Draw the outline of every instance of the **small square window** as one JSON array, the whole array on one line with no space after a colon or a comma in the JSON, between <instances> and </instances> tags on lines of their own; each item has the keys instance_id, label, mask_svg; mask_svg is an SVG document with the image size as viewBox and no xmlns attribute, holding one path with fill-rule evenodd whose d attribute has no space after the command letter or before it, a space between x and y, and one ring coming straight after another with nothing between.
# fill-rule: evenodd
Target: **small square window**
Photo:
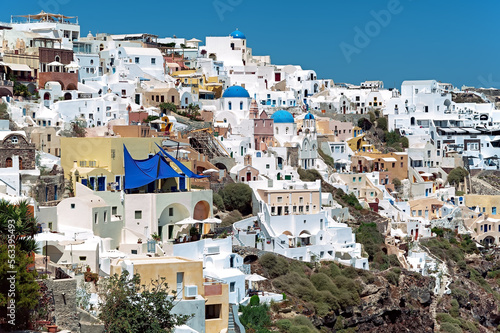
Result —
<instances>
[{"instance_id":1,"label":"small square window","mask_svg":"<svg viewBox=\"0 0 500 333\"><path fill-rule=\"evenodd\" d=\"M142 211L140 210L136 210L135 213L135 219L142 219Z\"/></svg>"},{"instance_id":2,"label":"small square window","mask_svg":"<svg viewBox=\"0 0 500 333\"><path fill-rule=\"evenodd\" d=\"M135 57L135 63L138 64L139 64L139 57Z\"/></svg>"},{"instance_id":3,"label":"small square window","mask_svg":"<svg viewBox=\"0 0 500 333\"><path fill-rule=\"evenodd\" d=\"M156 64L156 58L151 58L151 64L154 65Z\"/></svg>"},{"instance_id":4,"label":"small square window","mask_svg":"<svg viewBox=\"0 0 500 333\"><path fill-rule=\"evenodd\" d=\"M173 216L174 214L174 209L175 208L171 207L169 209L169 216Z\"/></svg>"},{"instance_id":5,"label":"small square window","mask_svg":"<svg viewBox=\"0 0 500 333\"><path fill-rule=\"evenodd\" d=\"M71 209L75 209L75 205L76 207L75 203L72 203L71 205Z\"/></svg>"},{"instance_id":6,"label":"small square window","mask_svg":"<svg viewBox=\"0 0 500 333\"><path fill-rule=\"evenodd\" d=\"M112 215L117 215L117 206L113 206L112 209Z\"/></svg>"}]
</instances>

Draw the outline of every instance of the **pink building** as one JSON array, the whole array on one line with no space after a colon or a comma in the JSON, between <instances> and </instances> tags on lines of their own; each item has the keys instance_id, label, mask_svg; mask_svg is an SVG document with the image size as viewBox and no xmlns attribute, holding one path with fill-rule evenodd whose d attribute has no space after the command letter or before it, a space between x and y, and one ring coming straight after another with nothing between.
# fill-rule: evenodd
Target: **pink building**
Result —
<instances>
[{"instance_id":1,"label":"pink building","mask_svg":"<svg viewBox=\"0 0 500 333\"><path fill-rule=\"evenodd\" d=\"M263 111L258 118L254 119L254 135L255 149L260 150L267 150L268 147L273 146L274 138L274 134L273 127L274 121L269 117L265 111Z\"/></svg>"}]
</instances>

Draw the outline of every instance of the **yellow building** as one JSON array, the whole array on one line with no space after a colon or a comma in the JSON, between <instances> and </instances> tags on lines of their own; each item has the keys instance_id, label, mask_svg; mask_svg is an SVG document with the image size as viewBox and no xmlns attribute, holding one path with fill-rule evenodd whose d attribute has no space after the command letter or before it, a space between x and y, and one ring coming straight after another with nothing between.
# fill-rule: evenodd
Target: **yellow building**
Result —
<instances>
[{"instance_id":1,"label":"yellow building","mask_svg":"<svg viewBox=\"0 0 500 333\"><path fill-rule=\"evenodd\" d=\"M194 314L193 318L187 324L198 332L217 333L228 329L229 303L228 285L220 282L211 281L203 277L203 262L172 256L170 257L146 257L119 259L113 262L111 266L111 275L120 273L125 269L141 276L141 283L146 284L163 276L171 291L176 291L177 303L173 309L173 313L184 314Z\"/></svg>"},{"instance_id":2,"label":"yellow building","mask_svg":"<svg viewBox=\"0 0 500 333\"><path fill-rule=\"evenodd\" d=\"M105 137L83 138L69 138L61 137L61 165L68 180L71 174L73 182L79 182L92 188L98 191L115 190L123 190L124 169L123 144L134 159L146 159L150 156L156 154L159 150L155 143L164 147L178 144L171 140L159 137L151 138L139 138ZM160 188L167 193L172 187L181 185L179 181L185 181L185 188L190 190L190 183L188 177L184 180L179 180L179 178L170 178L161 181ZM190 170L192 167L192 162L188 160L182 161ZM171 165L176 172L181 172L173 162ZM181 147L186 144L180 144Z\"/></svg>"},{"instance_id":3,"label":"yellow building","mask_svg":"<svg viewBox=\"0 0 500 333\"><path fill-rule=\"evenodd\" d=\"M466 206L470 208L474 208L477 212L486 214L491 217L496 219L500 218L500 195L483 195L465 194L465 202Z\"/></svg>"},{"instance_id":4,"label":"yellow building","mask_svg":"<svg viewBox=\"0 0 500 333\"><path fill-rule=\"evenodd\" d=\"M377 150L374 145L365 140L365 133L362 133L362 131L360 127L355 126L353 129L354 136L352 138L345 140L348 144L350 149L354 152L358 151L359 152L368 152L379 153L381 152Z\"/></svg>"}]
</instances>

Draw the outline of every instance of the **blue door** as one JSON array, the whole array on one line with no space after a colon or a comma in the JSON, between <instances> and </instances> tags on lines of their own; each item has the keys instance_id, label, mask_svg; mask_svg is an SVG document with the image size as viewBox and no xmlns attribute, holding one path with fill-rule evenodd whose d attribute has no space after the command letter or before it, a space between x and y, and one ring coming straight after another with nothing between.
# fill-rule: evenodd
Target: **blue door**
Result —
<instances>
[{"instance_id":1,"label":"blue door","mask_svg":"<svg viewBox=\"0 0 500 333\"><path fill-rule=\"evenodd\" d=\"M95 179L94 177L90 177L89 182L90 180L90 186L92 190L95 190Z\"/></svg>"},{"instance_id":2,"label":"blue door","mask_svg":"<svg viewBox=\"0 0 500 333\"><path fill-rule=\"evenodd\" d=\"M81 181L82 185L87 186L88 184L88 179L82 179Z\"/></svg>"},{"instance_id":3,"label":"blue door","mask_svg":"<svg viewBox=\"0 0 500 333\"><path fill-rule=\"evenodd\" d=\"M103 177L98 177L98 191L105 191L105 179L107 178Z\"/></svg>"},{"instance_id":4,"label":"blue door","mask_svg":"<svg viewBox=\"0 0 500 333\"><path fill-rule=\"evenodd\" d=\"M179 190L181 190L181 191L186 189L186 184L185 177L180 177L179 180Z\"/></svg>"}]
</instances>

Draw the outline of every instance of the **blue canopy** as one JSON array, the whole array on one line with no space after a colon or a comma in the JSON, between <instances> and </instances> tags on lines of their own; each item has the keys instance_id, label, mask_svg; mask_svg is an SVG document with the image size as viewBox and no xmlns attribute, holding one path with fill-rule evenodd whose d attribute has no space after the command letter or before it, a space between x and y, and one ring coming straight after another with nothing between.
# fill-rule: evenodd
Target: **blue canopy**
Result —
<instances>
[{"instance_id":1,"label":"blue canopy","mask_svg":"<svg viewBox=\"0 0 500 333\"><path fill-rule=\"evenodd\" d=\"M147 159L141 160L134 160L124 145L124 160L125 176L124 189L134 189L149 184L157 179L161 179L179 177L184 177L176 172L159 153Z\"/></svg>"},{"instance_id":2,"label":"blue canopy","mask_svg":"<svg viewBox=\"0 0 500 333\"><path fill-rule=\"evenodd\" d=\"M167 157L174 163L179 167L179 168L187 177L199 179L200 178L205 178L209 176L204 175L198 175L196 174L183 164L179 161L166 152L163 148L156 143L156 144L162 153Z\"/></svg>"}]
</instances>

